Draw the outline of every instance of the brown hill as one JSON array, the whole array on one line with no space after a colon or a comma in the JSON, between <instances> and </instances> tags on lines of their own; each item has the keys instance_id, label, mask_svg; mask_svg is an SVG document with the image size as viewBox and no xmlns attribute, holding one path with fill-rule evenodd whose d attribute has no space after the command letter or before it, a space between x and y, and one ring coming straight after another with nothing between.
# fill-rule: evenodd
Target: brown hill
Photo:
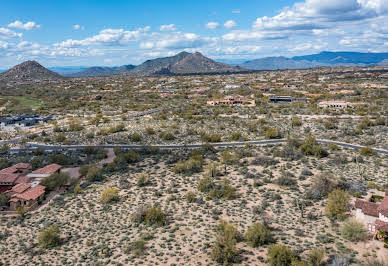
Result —
<instances>
[{"instance_id":1,"label":"brown hill","mask_svg":"<svg viewBox=\"0 0 388 266\"><path fill-rule=\"evenodd\" d=\"M5 81L16 80L22 81L31 80L51 80L64 78L58 74L47 69L35 61L27 61L17 65L5 72L0 74L0 79Z\"/></svg>"},{"instance_id":2,"label":"brown hill","mask_svg":"<svg viewBox=\"0 0 388 266\"><path fill-rule=\"evenodd\" d=\"M148 75L179 74L195 74L218 73L235 73L244 71L245 69L240 68L231 66L223 63L219 63L202 55L202 54L198 52L194 53L182 52L174 56L161 58L149 60L140 65L129 72L130 74L137 75Z\"/></svg>"}]
</instances>

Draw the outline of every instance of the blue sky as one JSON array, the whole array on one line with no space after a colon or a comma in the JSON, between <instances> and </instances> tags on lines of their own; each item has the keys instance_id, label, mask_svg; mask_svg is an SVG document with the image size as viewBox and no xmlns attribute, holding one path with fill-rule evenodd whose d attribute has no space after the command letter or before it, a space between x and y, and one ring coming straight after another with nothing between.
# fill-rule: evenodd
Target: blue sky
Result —
<instances>
[{"instance_id":1,"label":"blue sky","mask_svg":"<svg viewBox=\"0 0 388 266\"><path fill-rule=\"evenodd\" d=\"M388 51L388 0L302 0L298 1L282 0L275 1L253 0L150 0L146 1L134 0L96 0L92 1L74 0L0 0L0 69L6 68L29 59L37 60L46 66L106 65L138 64L147 59L175 54L183 50L191 52L198 51L214 59L250 59L268 56L289 56L320 52L324 50L369 51L375 52Z\"/></svg>"}]
</instances>

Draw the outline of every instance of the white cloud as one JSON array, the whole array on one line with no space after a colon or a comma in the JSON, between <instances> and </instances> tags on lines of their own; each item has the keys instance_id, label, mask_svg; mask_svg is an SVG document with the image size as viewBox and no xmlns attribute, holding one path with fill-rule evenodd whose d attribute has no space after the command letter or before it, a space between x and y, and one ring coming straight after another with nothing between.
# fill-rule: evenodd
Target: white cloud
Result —
<instances>
[{"instance_id":1,"label":"white cloud","mask_svg":"<svg viewBox=\"0 0 388 266\"><path fill-rule=\"evenodd\" d=\"M210 22L208 23L204 26L208 29L215 29L219 27L219 23L215 22Z\"/></svg>"},{"instance_id":2,"label":"white cloud","mask_svg":"<svg viewBox=\"0 0 388 266\"><path fill-rule=\"evenodd\" d=\"M240 30L237 30L230 32L222 36L222 39L226 41L235 41L239 42L248 41L267 40L284 39L288 37L288 36L282 33L272 32L249 31Z\"/></svg>"},{"instance_id":3,"label":"white cloud","mask_svg":"<svg viewBox=\"0 0 388 266\"><path fill-rule=\"evenodd\" d=\"M84 30L85 28L85 27L78 24L74 24L76 25L73 25L73 29L76 30Z\"/></svg>"},{"instance_id":4,"label":"white cloud","mask_svg":"<svg viewBox=\"0 0 388 266\"><path fill-rule=\"evenodd\" d=\"M71 48L83 46L98 45L104 45L108 46L123 45L127 44L132 41L137 41L144 32L149 30L149 27L145 27L134 31L126 31L122 29L105 29L100 31L97 35L81 40L77 40L69 39L60 43L55 43L54 46Z\"/></svg>"},{"instance_id":5,"label":"white cloud","mask_svg":"<svg viewBox=\"0 0 388 266\"><path fill-rule=\"evenodd\" d=\"M0 49L8 49L9 45L9 43L2 41L0 41Z\"/></svg>"},{"instance_id":6,"label":"white cloud","mask_svg":"<svg viewBox=\"0 0 388 266\"><path fill-rule=\"evenodd\" d=\"M224 27L229 29L235 27L237 25L235 21L231 20L229 20L224 23Z\"/></svg>"},{"instance_id":7,"label":"white cloud","mask_svg":"<svg viewBox=\"0 0 388 266\"><path fill-rule=\"evenodd\" d=\"M40 28L40 25L38 25L34 22L32 21L24 23L18 20L15 21L9 24L8 25L9 28L14 28L24 30L31 30Z\"/></svg>"},{"instance_id":8,"label":"white cloud","mask_svg":"<svg viewBox=\"0 0 388 266\"><path fill-rule=\"evenodd\" d=\"M152 40L147 41L140 43L140 48L145 49L171 49L176 50L190 48L196 48L211 44L215 42L215 38L205 38L193 33L174 32L170 34L153 34L149 36L144 36L147 38Z\"/></svg>"},{"instance_id":9,"label":"white cloud","mask_svg":"<svg viewBox=\"0 0 388 266\"><path fill-rule=\"evenodd\" d=\"M238 10L233 10L232 13L235 14L240 14L240 10L236 9Z\"/></svg>"},{"instance_id":10,"label":"white cloud","mask_svg":"<svg viewBox=\"0 0 388 266\"><path fill-rule=\"evenodd\" d=\"M13 31L6 28L1 28L0 26L0 38L3 39L15 38L19 38L23 37L23 34L21 33L17 33Z\"/></svg>"},{"instance_id":11,"label":"white cloud","mask_svg":"<svg viewBox=\"0 0 388 266\"><path fill-rule=\"evenodd\" d=\"M286 30L301 31L323 29L333 27L338 27L340 22L345 23L355 21L361 21L369 18L374 18L385 14L388 10L385 6L388 6L388 0L324 0L307 0L304 2L297 2L291 7L284 8L278 15L271 17L266 16L257 18L253 25L256 30Z\"/></svg>"},{"instance_id":12,"label":"white cloud","mask_svg":"<svg viewBox=\"0 0 388 266\"><path fill-rule=\"evenodd\" d=\"M175 31L176 29L174 24L169 24L167 25L161 25L160 27L160 31Z\"/></svg>"}]
</instances>

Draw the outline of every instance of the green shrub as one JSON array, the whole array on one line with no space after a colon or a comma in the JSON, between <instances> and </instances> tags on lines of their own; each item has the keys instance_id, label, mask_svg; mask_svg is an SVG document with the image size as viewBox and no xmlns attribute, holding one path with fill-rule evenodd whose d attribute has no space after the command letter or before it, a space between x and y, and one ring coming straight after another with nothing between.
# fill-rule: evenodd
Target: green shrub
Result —
<instances>
[{"instance_id":1,"label":"green shrub","mask_svg":"<svg viewBox=\"0 0 388 266\"><path fill-rule=\"evenodd\" d=\"M264 127L264 134L266 139L275 139L280 137L280 136L277 129L275 128L268 127Z\"/></svg>"},{"instance_id":2,"label":"green shrub","mask_svg":"<svg viewBox=\"0 0 388 266\"><path fill-rule=\"evenodd\" d=\"M7 196L3 194L0 194L0 207L3 206L9 205L8 204L8 202L10 198Z\"/></svg>"},{"instance_id":3,"label":"green shrub","mask_svg":"<svg viewBox=\"0 0 388 266\"><path fill-rule=\"evenodd\" d=\"M170 132L161 132L159 135L160 138L166 141L174 140L175 138L175 136Z\"/></svg>"},{"instance_id":4,"label":"green shrub","mask_svg":"<svg viewBox=\"0 0 388 266\"><path fill-rule=\"evenodd\" d=\"M95 182L96 181L101 181L103 178L103 176L100 168L96 167L90 167L87 172L86 177L89 181Z\"/></svg>"},{"instance_id":5,"label":"green shrub","mask_svg":"<svg viewBox=\"0 0 388 266\"><path fill-rule=\"evenodd\" d=\"M52 225L47 228L42 230L39 235L38 238L39 247L40 246L43 248L51 248L59 245L61 241L60 237L60 233L59 229L56 225Z\"/></svg>"},{"instance_id":6,"label":"green shrub","mask_svg":"<svg viewBox=\"0 0 388 266\"><path fill-rule=\"evenodd\" d=\"M294 126L296 127L300 127L302 124L302 120L296 116L294 116L293 118L292 116L291 124L294 128Z\"/></svg>"},{"instance_id":7,"label":"green shrub","mask_svg":"<svg viewBox=\"0 0 388 266\"><path fill-rule=\"evenodd\" d=\"M145 223L149 225L155 225L162 226L166 224L166 214L162 211L160 207L155 207L149 206L146 211L145 219Z\"/></svg>"},{"instance_id":8,"label":"green shrub","mask_svg":"<svg viewBox=\"0 0 388 266\"><path fill-rule=\"evenodd\" d=\"M360 155L365 156L372 156L376 154L376 153L372 148L368 147L361 147L359 151Z\"/></svg>"},{"instance_id":9,"label":"green shrub","mask_svg":"<svg viewBox=\"0 0 388 266\"><path fill-rule=\"evenodd\" d=\"M65 185L69 182L70 178L70 177L68 174L64 173L55 173L51 175L42 179L40 183L41 185L45 186L47 191L52 191Z\"/></svg>"},{"instance_id":10,"label":"green shrub","mask_svg":"<svg viewBox=\"0 0 388 266\"><path fill-rule=\"evenodd\" d=\"M185 196L186 200L188 203L192 203L196 201L196 194L192 191L188 191L190 192L187 192Z\"/></svg>"},{"instance_id":11,"label":"green shrub","mask_svg":"<svg viewBox=\"0 0 388 266\"><path fill-rule=\"evenodd\" d=\"M149 175L145 173L140 173L139 175L138 173L137 182L137 186L142 187L142 186L146 186L149 182Z\"/></svg>"},{"instance_id":12,"label":"green shrub","mask_svg":"<svg viewBox=\"0 0 388 266\"><path fill-rule=\"evenodd\" d=\"M349 208L350 195L345 191L337 189L335 190L334 190L328 195L328 199L327 203L326 208L327 215L331 218L338 219L344 219Z\"/></svg>"},{"instance_id":13,"label":"green shrub","mask_svg":"<svg viewBox=\"0 0 388 266\"><path fill-rule=\"evenodd\" d=\"M197 187L199 191L204 192L209 192L214 186L213 182L211 177L202 177L199 182Z\"/></svg>"},{"instance_id":14,"label":"green shrub","mask_svg":"<svg viewBox=\"0 0 388 266\"><path fill-rule=\"evenodd\" d=\"M135 133L131 135L131 141L134 142L140 142L142 140L142 136L140 135L141 134Z\"/></svg>"},{"instance_id":15,"label":"green shrub","mask_svg":"<svg viewBox=\"0 0 388 266\"><path fill-rule=\"evenodd\" d=\"M227 200L234 199L237 197L236 188L230 185L230 181L227 179L223 179L222 181L215 184L216 185L212 187L214 188L210 190L208 196L211 199L220 199L222 198Z\"/></svg>"},{"instance_id":16,"label":"green shrub","mask_svg":"<svg viewBox=\"0 0 388 266\"><path fill-rule=\"evenodd\" d=\"M355 220L351 219L345 221L341 229L341 235L346 239L353 242L358 242L358 241L366 239L367 235L367 231L364 224Z\"/></svg>"},{"instance_id":17,"label":"green shrub","mask_svg":"<svg viewBox=\"0 0 388 266\"><path fill-rule=\"evenodd\" d=\"M108 188L106 188L103 192L102 190L101 197L101 201L105 203L114 202L112 201L117 201L119 198L118 194L119 190L118 188L110 187Z\"/></svg>"},{"instance_id":18,"label":"green shrub","mask_svg":"<svg viewBox=\"0 0 388 266\"><path fill-rule=\"evenodd\" d=\"M226 223L225 221L221 221L218 227L218 234L215 242L212 247L211 254L211 258L215 261L219 263L226 264L238 262L238 257L239 253L236 246L239 234L236 228L231 224Z\"/></svg>"},{"instance_id":19,"label":"green shrub","mask_svg":"<svg viewBox=\"0 0 388 266\"><path fill-rule=\"evenodd\" d=\"M319 248L311 251L308 255L308 260L311 266L320 266L324 264L323 259L325 255L325 253L324 249L320 248Z\"/></svg>"},{"instance_id":20,"label":"green shrub","mask_svg":"<svg viewBox=\"0 0 388 266\"><path fill-rule=\"evenodd\" d=\"M312 155L318 158L322 158L327 156L328 155L327 151L323 149L323 147L319 144L317 143L316 139L312 136L311 135L307 137L306 138L299 148L300 150L304 155L308 156Z\"/></svg>"},{"instance_id":21,"label":"green shrub","mask_svg":"<svg viewBox=\"0 0 388 266\"><path fill-rule=\"evenodd\" d=\"M192 155L188 160L184 161L179 161L175 166L173 169L174 173L191 174L201 172L203 164L203 159L202 155Z\"/></svg>"},{"instance_id":22,"label":"green shrub","mask_svg":"<svg viewBox=\"0 0 388 266\"><path fill-rule=\"evenodd\" d=\"M232 141L238 141L243 140L243 137L240 131L235 131L237 132L233 132L230 137L229 139Z\"/></svg>"},{"instance_id":23,"label":"green shrub","mask_svg":"<svg viewBox=\"0 0 388 266\"><path fill-rule=\"evenodd\" d=\"M244 237L249 244L249 245L253 247L257 247L268 244L274 241L274 240L273 236L270 230L263 225L259 223L255 223L250 226L244 236Z\"/></svg>"},{"instance_id":24,"label":"green shrub","mask_svg":"<svg viewBox=\"0 0 388 266\"><path fill-rule=\"evenodd\" d=\"M293 252L287 247L281 244L271 246L268 250L268 258L270 265L275 266L286 266L291 265L294 255L293 257Z\"/></svg>"}]
</instances>

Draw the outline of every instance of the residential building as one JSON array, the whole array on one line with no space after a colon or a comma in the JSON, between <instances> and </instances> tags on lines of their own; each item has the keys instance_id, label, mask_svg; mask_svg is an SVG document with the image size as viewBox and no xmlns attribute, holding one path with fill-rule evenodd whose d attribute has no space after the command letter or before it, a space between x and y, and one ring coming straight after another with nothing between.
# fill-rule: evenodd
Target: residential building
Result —
<instances>
[{"instance_id":1,"label":"residential building","mask_svg":"<svg viewBox=\"0 0 388 266\"><path fill-rule=\"evenodd\" d=\"M364 222L367 228L370 233L375 233L380 230L384 231L388 233L388 191L387 191L381 203L376 203L368 201L357 199L355 203L356 213L356 218Z\"/></svg>"}]
</instances>

